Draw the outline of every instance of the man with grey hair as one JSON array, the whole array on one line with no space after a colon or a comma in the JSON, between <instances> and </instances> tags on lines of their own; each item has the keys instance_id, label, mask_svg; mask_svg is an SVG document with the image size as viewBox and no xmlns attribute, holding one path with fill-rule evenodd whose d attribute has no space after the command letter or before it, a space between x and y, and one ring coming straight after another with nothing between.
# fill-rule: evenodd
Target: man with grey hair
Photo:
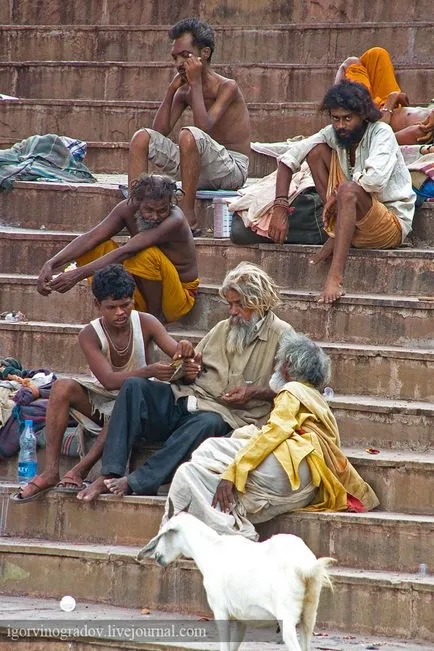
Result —
<instances>
[{"instance_id":1,"label":"man with grey hair","mask_svg":"<svg viewBox=\"0 0 434 651\"><path fill-rule=\"evenodd\" d=\"M284 335L278 351L275 371L270 381L271 389L276 392L273 409L266 424L260 428L250 425L235 430L230 438L209 438L196 449L190 461L181 465L176 472L171 485L162 524L168 519L169 502L173 503L174 513L187 510L221 534L240 534L255 541L258 537L254 525L271 519L280 514L300 509L316 511L370 510L379 504L374 492L358 474L341 450L339 434L335 419L320 391L330 376L330 360L320 347L305 336L290 332Z\"/></svg>"},{"instance_id":2,"label":"man with grey hair","mask_svg":"<svg viewBox=\"0 0 434 651\"><path fill-rule=\"evenodd\" d=\"M170 384L138 378L127 379L122 385L113 410L105 444L102 462L102 475L88 488L77 497L88 502L103 492L109 491L117 495L132 493L148 495L156 494L161 484L169 481L179 464L187 459L193 450L208 437L226 436L232 429L255 423L263 424L267 420L275 393L269 386L278 345L284 333L293 331L291 326L277 317L272 310L280 303L276 284L263 270L253 264L243 262L227 273L219 293L228 305L230 317L218 323L197 345L194 358L183 363L182 376ZM130 474L126 474L126 467L133 444L142 439L149 443L164 443L163 447L153 454L145 464Z\"/></svg>"}]
</instances>

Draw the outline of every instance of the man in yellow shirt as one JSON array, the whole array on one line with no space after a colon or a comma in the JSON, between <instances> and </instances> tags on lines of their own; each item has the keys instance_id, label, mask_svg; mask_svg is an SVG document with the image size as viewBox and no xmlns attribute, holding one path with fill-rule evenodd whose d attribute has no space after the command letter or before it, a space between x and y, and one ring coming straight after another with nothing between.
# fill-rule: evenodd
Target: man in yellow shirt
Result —
<instances>
[{"instance_id":1,"label":"man in yellow shirt","mask_svg":"<svg viewBox=\"0 0 434 651\"><path fill-rule=\"evenodd\" d=\"M260 429L250 425L235 430L230 438L211 438L202 443L192 456L191 461L179 467L171 484L163 523L167 520L169 499L173 502L174 512L187 510L220 533L238 533L254 540L258 537L253 524L266 521L280 514L299 509L316 511L369 510L378 505L378 500L372 489L358 474L341 450L339 434L335 418L319 390L328 380L330 360L317 344L302 335L287 332L283 337L277 356L276 370L270 381L270 387L277 393L272 411L266 424Z\"/></svg>"}]
</instances>

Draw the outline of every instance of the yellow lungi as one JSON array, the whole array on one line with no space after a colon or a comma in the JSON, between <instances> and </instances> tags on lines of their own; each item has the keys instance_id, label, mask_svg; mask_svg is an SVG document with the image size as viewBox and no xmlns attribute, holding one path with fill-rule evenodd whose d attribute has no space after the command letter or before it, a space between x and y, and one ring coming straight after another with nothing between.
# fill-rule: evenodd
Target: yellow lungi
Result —
<instances>
[{"instance_id":1,"label":"yellow lungi","mask_svg":"<svg viewBox=\"0 0 434 651\"><path fill-rule=\"evenodd\" d=\"M372 197L372 205L369 211L361 219L356 221L356 226L351 243L352 246L358 248L376 248L385 249L398 247L402 241L402 230L398 218L383 204L374 197ZM327 194L327 199L330 195L332 190L343 181L347 179L340 166L336 152L332 151L331 163L328 181ZM329 225L326 231L330 237L334 237L335 219L333 216L329 221Z\"/></svg>"},{"instance_id":2,"label":"yellow lungi","mask_svg":"<svg viewBox=\"0 0 434 651\"><path fill-rule=\"evenodd\" d=\"M122 265L133 275L147 280L158 281L162 282L162 310L167 322L173 322L189 312L192 308L196 298L199 279L188 282L181 282L176 268L166 255L156 245L145 249L125 260ZM118 244L112 240L107 240L76 260L78 266L83 266L118 248ZM147 311L146 301L137 288L134 295L136 310Z\"/></svg>"},{"instance_id":3,"label":"yellow lungi","mask_svg":"<svg viewBox=\"0 0 434 651\"><path fill-rule=\"evenodd\" d=\"M345 72L345 77L351 81L360 83L367 87L374 102L380 107L384 105L390 92L400 92L400 88L395 77L394 68L389 53L383 48L377 46L366 51L360 58L361 64L353 64L349 66Z\"/></svg>"}]
</instances>

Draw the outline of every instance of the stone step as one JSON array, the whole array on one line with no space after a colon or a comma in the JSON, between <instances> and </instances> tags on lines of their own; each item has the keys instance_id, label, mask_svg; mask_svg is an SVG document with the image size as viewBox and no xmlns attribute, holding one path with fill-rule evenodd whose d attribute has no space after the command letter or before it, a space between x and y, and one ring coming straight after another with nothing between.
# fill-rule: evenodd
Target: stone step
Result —
<instances>
[{"instance_id":1,"label":"stone step","mask_svg":"<svg viewBox=\"0 0 434 651\"><path fill-rule=\"evenodd\" d=\"M430 348L405 347L358 344L324 343L323 346L332 359L332 382L335 392L368 395L391 399L427 401L434 400L434 388L431 381L434 362L434 351ZM98 316L87 282L83 281L66 294L54 294L47 298L41 297L36 290L36 276L0 274L0 312L22 311L28 321L60 323L85 324ZM205 333L190 328L184 331L176 331L177 337L190 339L195 345ZM41 342L44 350L52 345L50 334L46 343ZM68 342L67 346L74 345L74 332L71 332ZM85 365L80 356L80 368ZM17 344L11 340L12 349ZM64 369L73 372L74 368Z\"/></svg>"},{"instance_id":2,"label":"stone step","mask_svg":"<svg viewBox=\"0 0 434 651\"><path fill-rule=\"evenodd\" d=\"M433 339L432 319L434 315L434 302L411 297L371 294L347 294L330 307L318 303L318 294L314 292L282 290L283 303L277 310L277 314L292 325L297 330L322 341L334 341L373 345L392 345L431 348ZM227 308L219 295L217 286L203 283L200 288L198 298L191 312L178 322L181 329L195 328L206 332L220 320L227 317Z\"/></svg>"},{"instance_id":3,"label":"stone step","mask_svg":"<svg viewBox=\"0 0 434 651\"><path fill-rule=\"evenodd\" d=\"M202 585L202 578L192 561L180 560L163 570L151 559L140 565L134 559L140 547L64 543L13 538L0 540L0 563L3 579L2 594L21 596L57 598L69 593L77 599L131 608L142 608L145 600L146 607L179 612L180 608L188 614L209 616L210 612ZM335 567L331 572L335 586L335 592L323 591L318 613L318 624L342 630L375 634L387 634L415 641L433 641L432 601L434 589L434 577L414 574Z\"/></svg>"},{"instance_id":4,"label":"stone step","mask_svg":"<svg viewBox=\"0 0 434 651\"><path fill-rule=\"evenodd\" d=\"M142 101L131 102L76 99L60 100L2 100L0 104L0 139L13 138L17 141L35 134L56 133L61 130L61 135L95 141L129 141L137 129L151 125L160 102ZM326 125L326 118L320 114L316 103L290 102L277 103L257 104L250 103L248 106L251 119L252 141L278 141L300 134L309 135ZM184 126L192 123L191 111L186 111L181 121Z\"/></svg>"},{"instance_id":5,"label":"stone step","mask_svg":"<svg viewBox=\"0 0 434 651\"><path fill-rule=\"evenodd\" d=\"M2 596L2 612L0 616L0 650L9 651L12 639L14 651L70 651L74 649L81 651L139 651L218 651L219 646L215 641L214 622L197 617L152 610L150 614L145 616L137 609L117 607L80 600L69 618L69 624L73 624L74 636L62 635L62 640L53 638L53 632L62 617L57 599ZM366 648L372 641L372 635L349 635L347 631L338 631L322 627L321 633L316 626L314 641L315 648L322 638L326 638L329 651L352 651L356 648ZM242 651L282 651L281 635L277 633L275 624L271 622L269 627L262 630L249 625L242 646ZM375 642L380 648L384 646L390 651L402 651L403 645L407 651L432 651L432 647L425 644L375 635ZM18 624L24 620L30 628L18 636L17 629L9 624L13 622Z\"/></svg>"},{"instance_id":6,"label":"stone step","mask_svg":"<svg viewBox=\"0 0 434 651\"><path fill-rule=\"evenodd\" d=\"M319 250L319 246L262 244L245 246L235 246L226 239L196 238L195 243L201 282L217 284L222 282L227 272L244 259L259 265L271 275L280 286L287 288L295 287L307 291L321 291L326 265L311 265L308 260ZM373 286L378 293L395 293L403 295L421 297L431 295L434 284L433 250L426 248L420 249L405 246L396 250L369 250L351 249L345 281L346 291L367 293ZM27 286L35 283L33 278L46 261L58 252L80 233L74 232L0 227L0 280L5 292L9 283L20 284L20 277ZM87 320L87 316L82 317L74 314L71 321L79 323ZM44 320L32 311L28 316L33 320ZM121 243L128 238L121 236L116 239ZM51 320L51 315L44 318ZM8 301L5 296L3 303Z\"/></svg>"},{"instance_id":7,"label":"stone step","mask_svg":"<svg viewBox=\"0 0 434 651\"><path fill-rule=\"evenodd\" d=\"M173 63L156 63L51 61L37 62L0 62L0 73L3 79L3 87L8 95L23 98L61 99L68 98L133 101L145 98L149 101L161 101L174 73ZM247 102L278 102L282 100L320 101L329 87L334 83L337 64L251 63L237 64L214 64L213 69L220 74L235 78L239 84ZM425 64L397 65L397 79L416 105L429 101L432 93L432 82L434 70Z\"/></svg>"},{"instance_id":8,"label":"stone step","mask_svg":"<svg viewBox=\"0 0 434 651\"><path fill-rule=\"evenodd\" d=\"M407 348L432 349L432 312L434 308L431 301L420 301L414 297L396 297L380 295L348 294L331 307L325 306L317 303L317 295L311 292L283 290L282 294L283 302L277 311L280 317L292 324L297 331L304 332L317 340L375 346L403 346ZM227 310L217 293L217 287L203 284L200 289L194 309L176 325L171 325L170 329L175 335L177 330L188 331L192 329L207 332L218 321L227 317ZM41 329L56 327L56 321L51 323L21 324L0 323L4 330L25 327L36 333ZM67 323L59 326L66 329L65 333L73 333L81 326ZM75 365L57 370L79 371ZM8 344L15 340L15 335L11 334L12 339ZM6 310L13 309L7 306Z\"/></svg>"},{"instance_id":9,"label":"stone step","mask_svg":"<svg viewBox=\"0 0 434 651\"><path fill-rule=\"evenodd\" d=\"M126 174L128 161L129 142L96 142L88 141L86 156L84 162L89 169L94 173ZM272 157L260 154L251 150L249 158L249 173L251 177L257 178L261 178L273 172L276 168L276 160ZM12 147L17 141L16 139L6 138L0 139L0 149L6 149Z\"/></svg>"},{"instance_id":10,"label":"stone step","mask_svg":"<svg viewBox=\"0 0 434 651\"><path fill-rule=\"evenodd\" d=\"M348 394L347 385L351 385L351 379L346 382L344 376L332 383L337 393L330 402L338 421L343 442L347 445L385 449L410 449L423 451L432 447L431 431L434 414L434 403L423 400L379 398L375 395L366 395L368 391L375 392L372 383L369 389L356 379L356 374L353 369L349 374L353 379L356 390L365 392L361 394ZM77 343L77 334L82 326L41 322L11 323L0 321L0 327L3 355L18 357L25 368L36 368L45 367L53 369L57 374L64 373L70 376L88 372L86 362ZM352 360L349 355L347 359L333 360L335 368L350 368ZM418 369L416 357L413 364L415 376ZM338 393L336 384L342 386L342 393ZM361 380L370 374L365 371L361 376ZM432 359L432 353L427 350L427 357ZM379 385L376 378L373 383Z\"/></svg>"},{"instance_id":11,"label":"stone step","mask_svg":"<svg viewBox=\"0 0 434 651\"><path fill-rule=\"evenodd\" d=\"M434 534L434 517L382 511L358 514L352 513L316 513L300 512L283 515L257 527L262 539L268 538L276 533L291 533L301 537L317 556L335 556L341 565L370 570L385 570L405 572L417 572L419 564L424 563L430 568L434 567L434 549L431 542ZM165 497L128 496L124 498L103 495L90 505L78 501L74 495L63 494L53 490L34 502L20 505L10 501L6 536L11 537L44 539L53 541L125 545L143 545L157 533L163 512ZM5 483L11 493L17 487ZM395 491L395 484L400 479L396 477L390 489Z\"/></svg>"},{"instance_id":12,"label":"stone step","mask_svg":"<svg viewBox=\"0 0 434 651\"><path fill-rule=\"evenodd\" d=\"M412 347L432 350L432 312L434 307L431 301L419 301L414 297L397 297L380 295L348 294L331 307L317 303L318 295L311 292L282 290L283 304L276 310L279 316L292 324L297 331L303 332L316 339L331 342L338 340L342 343ZM172 332L194 329L204 332L209 331L215 323L227 317L227 311L214 286L202 285L195 306L191 312L180 320L177 325L169 327ZM45 328L57 330L57 323L48 323L12 324L5 322L0 324L5 332L12 327L10 346L15 339L14 328L23 328L20 338L24 333L24 328L29 328L29 333L36 333ZM80 326L69 324L59 324L59 328L64 329L64 334L75 332ZM79 371L74 365L64 367L59 370Z\"/></svg>"},{"instance_id":13,"label":"stone step","mask_svg":"<svg viewBox=\"0 0 434 651\"><path fill-rule=\"evenodd\" d=\"M269 25L261 24L234 27L229 25L216 25L216 45L212 61L230 63L247 62L340 64L350 54L358 55L370 47L380 45L388 50L395 64L405 64L432 63L431 44L434 22L366 23L331 23ZM97 25L63 26L60 39L58 26L0 25L0 61L57 61L164 61L170 58L168 34L169 25Z\"/></svg>"},{"instance_id":14,"label":"stone step","mask_svg":"<svg viewBox=\"0 0 434 651\"><path fill-rule=\"evenodd\" d=\"M294 23L341 22L350 23L410 21L421 22L430 15L431 0L400 0L388 4L361 3L356 0L323 0L319 3L306 3L302 0L295 0L290 3L283 3L278 0L256 0L254 4L248 0L224 0L212 0L205 5L198 0L189 0L181 4L175 5L156 1L143 3L125 2L121 0L76 0L72 3L66 3L62 0L51 0L40 5L24 0L10 0L10 3L1 3L0 12L0 24L35 25L145 25L170 25L187 16L196 16L215 25L262 25L278 23Z\"/></svg>"},{"instance_id":15,"label":"stone step","mask_svg":"<svg viewBox=\"0 0 434 651\"><path fill-rule=\"evenodd\" d=\"M86 184L80 183L69 184L65 183L19 181L14 183L14 191L0 193L0 227L9 226L30 229L83 232L95 225L111 211L116 204L124 198L118 188L119 183L126 183L126 174L119 175L100 175L101 179L107 178L106 182L90 183ZM434 246L434 231L433 224L434 202L425 202L415 213L410 241L415 245ZM196 200L196 210L199 223L206 236L213 236L213 213L211 200ZM270 245L249 246L249 257L256 251L265 251ZM227 247L228 241L224 240L221 245ZM367 252L363 250L360 254L364 258ZM241 247L231 247L235 251ZM248 247L243 247L244 252ZM376 282L372 286L376 288Z\"/></svg>"},{"instance_id":16,"label":"stone step","mask_svg":"<svg viewBox=\"0 0 434 651\"><path fill-rule=\"evenodd\" d=\"M372 395L381 398L400 400L434 401L434 388L431 381L434 364L434 352L432 348L405 347L359 344L321 343L332 359L332 384L336 394ZM42 322L39 330L41 338L39 355L46 356L46 350L50 350L57 335L47 334L47 342L43 338L46 329L44 322L60 323L71 323L71 328L76 327L62 343L63 349L75 348L75 336L80 326L98 317L98 312L94 306L90 291L86 282L82 282L66 294L55 294L48 298L40 297L35 288L36 277L20 276L13 277L0 275L0 312L22 311L29 322ZM10 354L16 348L21 332L20 324L0 323L4 333L10 328ZM63 372L76 372L77 366L82 371L86 369L85 360L80 356L76 360L74 367L64 368L62 360L55 361L54 357L50 354L51 361L58 369L59 363ZM176 337L190 339L195 345L205 333L190 329L183 331L175 331ZM26 355L29 366L38 365L38 359L31 359Z\"/></svg>"}]
</instances>

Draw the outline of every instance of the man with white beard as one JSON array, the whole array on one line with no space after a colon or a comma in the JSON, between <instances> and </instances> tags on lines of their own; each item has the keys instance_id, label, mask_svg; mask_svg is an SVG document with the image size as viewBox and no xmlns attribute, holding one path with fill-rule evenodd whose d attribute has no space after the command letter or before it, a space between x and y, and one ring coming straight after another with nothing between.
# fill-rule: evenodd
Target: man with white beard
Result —
<instances>
[{"instance_id":1,"label":"man with white beard","mask_svg":"<svg viewBox=\"0 0 434 651\"><path fill-rule=\"evenodd\" d=\"M156 495L160 485L170 480L179 464L186 460L197 446L209 437L225 437L231 430L253 423L261 425L267 420L275 394L269 387L277 349L284 332L294 332L291 326L277 317L273 311L280 301L275 283L261 268L243 261L227 274L219 293L228 305L230 317L218 323L197 345L194 358L183 362L183 376L171 384L139 378L126 379L122 385L114 407L105 443L102 461L102 475L77 497L89 502L103 492L111 492L119 496L131 493L146 495ZM127 475L126 468L132 447L139 441L164 444L139 468Z\"/></svg>"},{"instance_id":2,"label":"man with white beard","mask_svg":"<svg viewBox=\"0 0 434 651\"><path fill-rule=\"evenodd\" d=\"M230 438L210 438L202 443L193 454L191 460L178 468L171 484L162 525L168 520L169 499L173 505L174 514L184 510L194 515L221 534L240 534L253 540L258 538L254 525L271 519L280 514L296 510L329 511L349 510L366 511L378 506L378 499L372 489L358 474L341 450L338 428L334 416L319 390L329 380L330 360L320 347L305 336L290 332L283 336L277 355L276 367L269 384L276 395L273 408L266 424L260 428L250 425L235 430Z\"/></svg>"}]
</instances>

